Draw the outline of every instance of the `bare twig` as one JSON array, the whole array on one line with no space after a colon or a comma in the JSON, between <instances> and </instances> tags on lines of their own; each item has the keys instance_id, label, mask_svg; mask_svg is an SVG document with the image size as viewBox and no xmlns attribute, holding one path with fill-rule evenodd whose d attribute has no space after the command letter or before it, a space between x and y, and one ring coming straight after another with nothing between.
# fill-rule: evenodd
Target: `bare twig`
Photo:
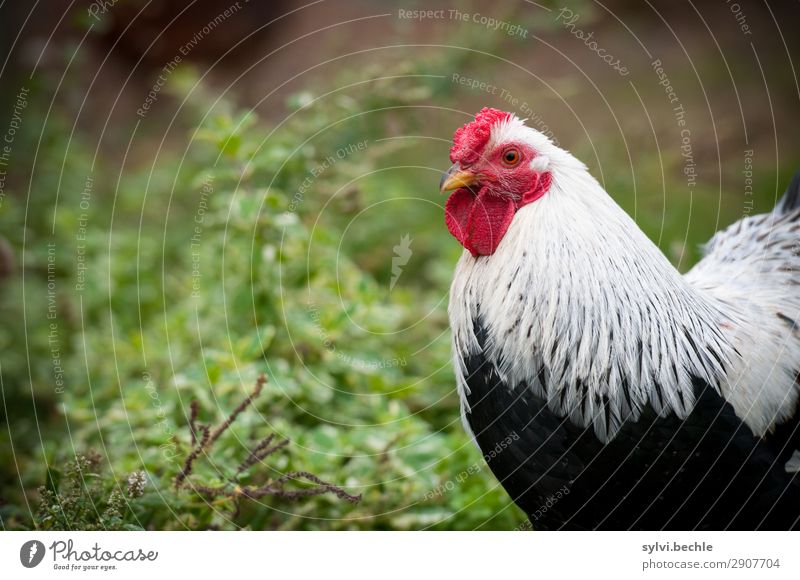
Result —
<instances>
[{"instance_id":1,"label":"bare twig","mask_svg":"<svg viewBox=\"0 0 800 580\"><path fill-rule=\"evenodd\" d=\"M175 481L176 487L180 487L186 478L192 473L195 460L197 459L207 446L210 435L208 426L199 423L196 428L201 431L202 435L199 441L195 444L190 453L187 457L183 468L176 477Z\"/></svg>"},{"instance_id":2,"label":"bare twig","mask_svg":"<svg viewBox=\"0 0 800 580\"><path fill-rule=\"evenodd\" d=\"M193 400L190 405L190 415L189 424L191 439L191 443L193 447L197 441L197 430L196 423L199 413L199 404L197 400Z\"/></svg>"},{"instance_id":3,"label":"bare twig","mask_svg":"<svg viewBox=\"0 0 800 580\"><path fill-rule=\"evenodd\" d=\"M212 430L208 425L197 423L199 415L199 406L196 401L191 402L189 424L192 447L182 469L175 478L175 486L180 489L190 489L208 498L226 497L235 500L235 514L239 509L239 500L243 498L257 499L268 496L292 500L329 493L353 504L361 499L361 495L351 495L340 487L328 482L309 472L295 471L284 474L261 485L241 485L237 480L246 470L267 457L289 446L288 438L274 444L275 434L269 434L258 442L239 465L233 477L229 483L217 486L209 486L193 482L189 478L193 472L195 461L205 452L210 449L219 438L233 423L242 412L247 409L261 392L266 382L266 376L262 374L258 378L253 392L242 401L221 424ZM312 487L290 490L284 488L288 482L301 480L313 484Z\"/></svg>"},{"instance_id":4,"label":"bare twig","mask_svg":"<svg viewBox=\"0 0 800 580\"><path fill-rule=\"evenodd\" d=\"M237 476L250 467L261 460L285 447L289 444L289 440L285 439L273 446L269 444L274 440L275 434L270 434L265 438L253 449L245 460L238 466L236 474Z\"/></svg>"},{"instance_id":5,"label":"bare twig","mask_svg":"<svg viewBox=\"0 0 800 580\"><path fill-rule=\"evenodd\" d=\"M211 434L209 439L207 445L212 445L230 426L245 409L250 406L252 402L261 392L266 382L266 375L262 374L258 378L253 392L240 403L231 413L222 424L217 427Z\"/></svg>"},{"instance_id":6,"label":"bare twig","mask_svg":"<svg viewBox=\"0 0 800 580\"><path fill-rule=\"evenodd\" d=\"M350 494L340 487L326 481L308 472L297 471L288 473L277 479L260 486L243 486L237 485L231 489L226 486L211 486L188 484L197 492L209 498L227 497L233 499L243 497L258 499L269 495L291 500L296 500L301 498L331 493L343 500L356 504L362 498L361 494L357 495ZM315 487L292 490L284 489L284 484L290 481L295 481L304 479L316 485Z\"/></svg>"}]
</instances>

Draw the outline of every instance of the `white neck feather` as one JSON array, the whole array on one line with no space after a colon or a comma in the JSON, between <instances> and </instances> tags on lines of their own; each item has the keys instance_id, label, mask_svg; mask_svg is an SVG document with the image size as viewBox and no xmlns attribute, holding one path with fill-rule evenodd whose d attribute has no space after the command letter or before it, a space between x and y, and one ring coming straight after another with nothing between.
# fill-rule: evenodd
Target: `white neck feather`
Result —
<instances>
[{"instance_id":1,"label":"white neck feather","mask_svg":"<svg viewBox=\"0 0 800 580\"><path fill-rule=\"evenodd\" d=\"M683 417L694 405L692 377L696 377L721 390L727 368L739 358L733 346L720 330L729 318L714 298L691 286L579 162L567 152L555 148L547 152L553 174L552 188L542 199L519 210L494 256L475 258L465 252L458 265L451 291L449 311L453 328L456 369L464 406L466 384L459 354L479 352L472 321L479 319L488 331L489 344L484 345L485 355L512 388L523 383L548 400L552 410L582 426L592 425L599 439L608 441L626 418L636 419L648 401L662 415L672 411Z\"/></svg>"}]
</instances>

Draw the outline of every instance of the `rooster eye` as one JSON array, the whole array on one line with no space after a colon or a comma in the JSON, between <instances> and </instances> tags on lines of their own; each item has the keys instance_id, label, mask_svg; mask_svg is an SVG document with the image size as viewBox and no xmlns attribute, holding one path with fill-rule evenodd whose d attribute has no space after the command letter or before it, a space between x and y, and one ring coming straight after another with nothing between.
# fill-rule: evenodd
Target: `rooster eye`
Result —
<instances>
[{"instance_id":1,"label":"rooster eye","mask_svg":"<svg viewBox=\"0 0 800 580\"><path fill-rule=\"evenodd\" d=\"M515 149L508 149L503 153L502 158L503 163L508 166L515 166L519 162L520 158L520 153Z\"/></svg>"}]
</instances>

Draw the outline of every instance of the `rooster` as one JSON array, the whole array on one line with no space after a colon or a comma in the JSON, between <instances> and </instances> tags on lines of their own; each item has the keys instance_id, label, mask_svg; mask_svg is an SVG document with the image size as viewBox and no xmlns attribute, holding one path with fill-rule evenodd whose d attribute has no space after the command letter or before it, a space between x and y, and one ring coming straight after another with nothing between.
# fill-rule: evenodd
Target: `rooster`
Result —
<instances>
[{"instance_id":1,"label":"rooster","mask_svg":"<svg viewBox=\"0 0 800 580\"><path fill-rule=\"evenodd\" d=\"M497 479L537 529L794 529L800 518L800 382L800 173L771 213L747 217L715 235L706 247L703 260L682 276L574 156L512 114L487 108L455 133L450 155L452 166L442 177L440 190L452 191L444 207L447 229L466 248L456 267L448 310L452 333L454 364L463 421Z\"/></svg>"}]
</instances>

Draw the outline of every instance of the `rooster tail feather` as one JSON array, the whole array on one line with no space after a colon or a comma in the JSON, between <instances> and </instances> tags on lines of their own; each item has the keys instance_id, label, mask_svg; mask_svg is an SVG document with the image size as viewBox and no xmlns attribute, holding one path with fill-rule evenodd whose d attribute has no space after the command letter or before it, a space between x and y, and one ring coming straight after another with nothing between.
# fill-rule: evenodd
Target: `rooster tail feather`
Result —
<instances>
[{"instance_id":1,"label":"rooster tail feather","mask_svg":"<svg viewBox=\"0 0 800 580\"><path fill-rule=\"evenodd\" d=\"M786 191L776 205L775 210L776 213L783 214L790 213L800 208L800 170L794 176L789 185Z\"/></svg>"}]
</instances>

